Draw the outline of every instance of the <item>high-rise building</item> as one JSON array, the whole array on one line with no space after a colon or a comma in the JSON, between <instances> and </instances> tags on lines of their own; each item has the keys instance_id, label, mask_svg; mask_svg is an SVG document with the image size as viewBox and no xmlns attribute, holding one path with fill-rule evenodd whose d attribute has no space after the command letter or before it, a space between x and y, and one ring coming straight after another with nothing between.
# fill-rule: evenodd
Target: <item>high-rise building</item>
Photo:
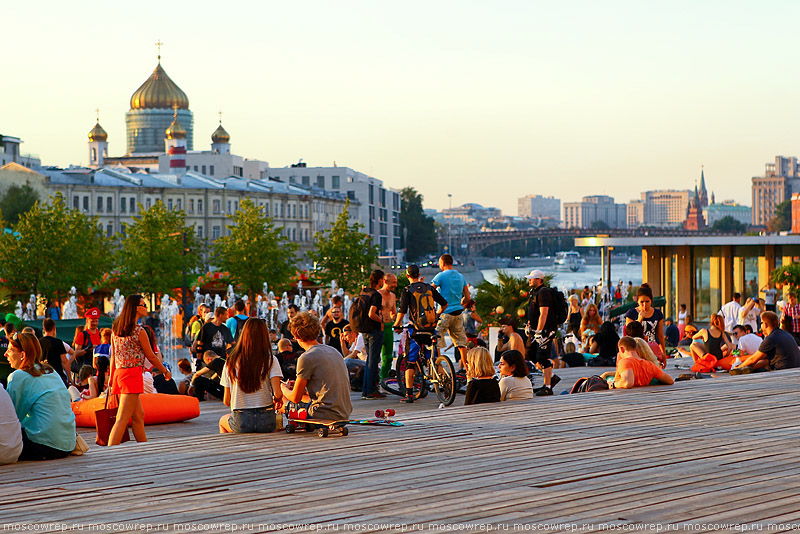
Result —
<instances>
[{"instance_id":1,"label":"high-rise building","mask_svg":"<svg viewBox=\"0 0 800 534\"><path fill-rule=\"evenodd\" d=\"M564 203L564 210L563 227L568 228L594 228L601 222L611 228L625 228L627 224L627 210L625 204L616 204L613 197L604 195L584 196L581 202Z\"/></svg>"},{"instance_id":2,"label":"high-rise building","mask_svg":"<svg viewBox=\"0 0 800 534\"><path fill-rule=\"evenodd\" d=\"M692 192L688 190L655 190L640 193L640 199L629 202L627 213L627 228L636 228L642 226L665 227L674 227L682 225L685 220L690 199Z\"/></svg>"},{"instance_id":3,"label":"high-rise building","mask_svg":"<svg viewBox=\"0 0 800 534\"><path fill-rule=\"evenodd\" d=\"M23 142L20 138L7 135L0 134L0 166L13 162L26 168L35 169L42 165L38 157L33 155L25 155L20 152L20 146Z\"/></svg>"},{"instance_id":4,"label":"high-rise building","mask_svg":"<svg viewBox=\"0 0 800 534\"><path fill-rule=\"evenodd\" d=\"M763 177L752 177L752 225L766 226L773 217L778 204L790 199L792 194L800 191L800 166L796 157L775 156L775 163L766 163L765 168L765 173Z\"/></svg>"},{"instance_id":5,"label":"high-rise building","mask_svg":"<svg viewBox=\"0 0 800 534\"><path fill-rule=\"evenodd\" d=\"M553 197L544 197L541 195L528 195L518 199L518 215L521 217L536 219L541 218L556 221L560 221L561 211L561 200Z\"/></svg>"}]
</instances>

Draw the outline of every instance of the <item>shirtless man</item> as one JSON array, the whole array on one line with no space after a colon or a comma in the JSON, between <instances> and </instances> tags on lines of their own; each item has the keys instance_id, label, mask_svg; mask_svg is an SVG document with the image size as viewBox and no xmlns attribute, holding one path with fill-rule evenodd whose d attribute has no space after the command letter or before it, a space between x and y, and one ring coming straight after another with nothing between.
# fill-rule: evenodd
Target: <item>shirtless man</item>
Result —
<instances>
[{"instance_id":1,"label":"shirtless man","mask_svg":"<svg viewBox=\"0 0 800 534\"><path fill-rule=\"evenodd\" d=\"M396 296L394 292L397 286L397 279L396 275L389 273L384 278L383 285L378 291L382 297L382 303L381 314L384 325L384 341L382 349L382 363L380 371L380 376L381 380L387 378L393 359L393 324L397 313L396 304Z\"/></svg>"}]
</instances>

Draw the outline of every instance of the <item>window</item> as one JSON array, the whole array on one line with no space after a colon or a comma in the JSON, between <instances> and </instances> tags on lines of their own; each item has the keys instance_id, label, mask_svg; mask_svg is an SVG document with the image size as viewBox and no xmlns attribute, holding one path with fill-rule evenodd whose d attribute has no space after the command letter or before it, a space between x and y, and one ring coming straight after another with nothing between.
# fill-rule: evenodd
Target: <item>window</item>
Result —
<instances>
[{"instance_id":1,"label":"window","mask_svg":"<svg viewBox=\"0 0 800 534\"><path fill-rule=\"evenodd\" d=\"M353 183L354 181L354 177L352 176L347 176L347 182L349 183Z\"/></svg>"},{"instance_id":2,"label":"window","mask_svg":"<svg viewBox=\"0 0 800 534\"><path fill-rule=\"evenodd\" d=\"M228 214L232 214L232 201L229 200L228 202L227 209Z\"/></svg>"},{"instance_id":3,"label":"window","mask_svg":"<svg viewBox=\"0 0 800 534\"><path fill-rule=\"evenodd\" d=\"M195 203L194 199L190 199L189 202L189 213L192 214L194 213L194 207Z\"/></svg>"},{"instance_id":4,"label":"window","mask_svg":"<svg viewBox=\"0 0 800 534\"><path fill-rule=\"evenodd\" d=\"M89 210L89 196L84 196L83 199L83 207L84 211L88 212Z\"/></svg>"},{"instance_id":5,"label":"window","mask_svg":"<svg viewBox=\"0 0 800 534\"><path fill-rule=\"evenodd\" d=\"M135 199L136 198L132 197L130 199L130 205L129 210L131 213L135 213L137 208L137 204Z\"/></svg>"},{"instance_id":6,"label":"window","mask_svg":"<svg viewBox=\"0 0 800 534\"><path fill-rule=\"evenodd\" d=\"M386 205L386 189L380 188L379 193L380 191L380 205L383 207L387 206Z\"/></svg>"},{"instance_id":7,"label":"window","mask_svg":"<svg viewBox=\"0 0 800 534\"><path fill-rule=\"evenodd\" d=\"M126 197L121 197L120 202L120 209L121 213L126 213Z\"/></svg>"},{"instance_id":8,"label":"window","mask_svg":"<svg viewBox=\"0 0 800 534\"><path fill-rule=\"evenodd\" d=\"M307 242L309 239L309 230L306 228L304 232L305 234L305 241Z\"/></svg>"},{"instance_id":9,"label":"window","mask_svg":"<svg viewBox=\"0 0 800 534\"><path fill-rule=\"evenodd\" d=\"M238 201L234 201L234 212L237 212L239 208L239 203Z\"/></svg>"},{"instance_id":10,"label":"window","mask_svg":"<svg viewBox=\"0 0 800 534\"><path fill-rule=\"evenodd\" d=\"M265 215L270 216L270 206L269 202L265 202L263 205L264 207L264 211Z\"/></svg>"},{"instance_id":11,"label":"window","mask_svg":"<svg viewBox=\"0 0 800 534\"><path fill-rule=\"evenodd\" d=\"M283 217L284 217L284 205L282 202L280 205L280 216Z\"/></svg>"},{"instance_id":12,"label":"window","mask_svg":"<svg viewBox=\"0 0 800 534\"><path fill-rule=\"evenodd\" d=\"M106 212L108 213L112 213L113 211L113 197L108 196L106 200Z\"/></svg>"},{"instance_id":13,"label":"window","mask_svg":"<svg viewBox=\"0 0 800 534\"><path fill-rule=\"evenodd\" d=\"M212 213L216 215L221 213L221 202L219 199L215 199L212 203Z\"/></svg>"},{"instance_id":14,"label":"window","mask_svg":"<svg viewBox=\"0 0 800 534\"><path fill-rule=\"evenodd\" d=\"M322 188L324 189L325 185L325 181L324 176L320 175L321 176L317 176L317 187Z\"/></svg>"},{"instance_id":15,"label":"window","mask_svg":"<svg viewBox=\"0 0 800 534\"><path fill-rule=\"evenodd\" d=\"M198 199L197 204L197 213L199 214L203 214L203 201L202 199Z\"/></svg>"},{"instance_id":16,"label":"window","mask_svg":"<svg viewBox=\"0 0 800 534\"><path fill-rule=\"evenodd\" d=\"M201 172L202 174L206 174L206 165L202 165L201 168Z\"/></svg>"},{"instance_id":17,"label":"window","mask_svg":"<svg viewBox=\"0 0 800 534\"><path fill-rule=\"evenodd\" d=\"M296 241L297 239L296 232L296 228L293 228L292 231L292 241Z\"/></svg>"},{"instance_id":18,"label":"window","mask_svg":"<svg viewBox=\"0 0 800 534\"><path fill-rule=\"evenodd\" d=\"M374 186L373 184L369 184L369 202L370 204L374 204Z\"/></svg>"},{"instance_id":19,"label":"window","mask_svg":"<svg viewBox=\"0 0 800 534\"><path fill-rule=\"evenodd\" d=\"M178 210L182 210L182 199L178 198L180 199L177 199L177 208Z\"/></svg>"},{"instance_id":20,"label":"window","mask_svg":"<svg viewBox=\"0 0 800 534\"><path fill-rule=\"evenodd\" d=\"M78 196L74 196L73 199L73 209L78 210L80 207L80 197Z\"/></svg>"},{"instance_id":21,"label":"window","mask_svg":"<svg viewBox=\"0 0 800 534\"><path fill-rule=\"evenodd\" d=\"M215 172L214 165L210 165L209 168L209 174L212 176L214 176Z\"/></svg>"},{"instance_id":22,"label":"window","mask_svg":"<svg viewBox=\"0 0 800 534\"><path fill-rule=\"evenodd\" d=\"M213 226L212 231L212 239L216 240L217 239L220 237L220 226Z\"/></svg>"},{"instance_id":23,"label":"window","mask_svg":"<svg viewBox=\"0 0 800 534\"><path fill-rule=\"evenodd\" d=\"M203 239L203 228L202 226L198 226L197 229L197 237L201 239Z\"/></svg>"},{"instance_id":24,"label":"window","mask_svg":"<svg viewBox=\"0 0 800 534\"><path fill-rule=\"evenodd\" d=\"M274 206L274 217L278 217L279 213L279 207L277 203Z\"/></svg>"},{"instance_id":25,"label":"window","mask_svg":"<svg viewBox=\"0 0 800 534\"><path fill-rule=\"evenodd\" d=\"M113 226L112 224L108 224L106 228L106 233L107 237L112 237L113 233Z\"/></svg>"},{"instance_id":26,"label":"window","mask_svg":"<svg viewBox=\"0 0 800 534\"><path fill-rule=\"evenodd\" d=\"M347 198L351 200L356 200L355 193L354 191L347 191Z\"/></svg>"},{"instance_id":27,"label":"window","mask_svg":"<svg viewBox=\"0 0 800 534\"><path fill-rule=\"evenodd\" d=\"M172 211L173 209L173 200L169 198L167 204L168 210Z\"/></svg>"},{"instance_id":28,"label":"window","mask_svg":"<svg viewBox=\"0 0 800 534\"><path fill-rule=\"evenodd\" d=\"M102 197L98 197L97 200L97 212L103 212L103 199Z\"/></svg>"},{"instance_id":29,"label":"window","mask_svg":"<svg viewBox=\"0 0 800 534\"><path fill-rule=\"evenodd\" d=\"M380 224L379 222L379 229L380 235L386 235L387 233L387 227L386 223L381 222Z\"/></svg>"},{"instance_id":30,"label":"window","mask_svg":"<svg viewBox=\"0 0 800 534\"><path fill-rule=\"evenodd\" d=\"M295 178L294 176L290 176L289 179L289 183L295 183Z\"/></svg>"},{"instance_id":31,"label":"window","mask_svg":"<svg viewBox=\"0 0 800 534\"><path fill-rule=\"evenodd\" d=\"M331 188L334 189L338 190L340 187L340 177L338 176L332 176L331 181Z\"/></svg>"},{"instance_id":32,"label":"window","mask_svg":"<svg viewBox=\"0 0 800 534\"><path fill-rule=\"evenodd\" d=\"M198 171L198 167L196 164L193 168L195 172L196 170L196 172Z\"/></svg>"},{"instance_id":33,"label":"window","mask_svg":"<svg viewBox=\"0 0 800 534\"><path fill-rule=\"evenodd\" d=\"M148 209L148 211L151 207L151 198L147 198L146 201L146 209Z\"/></svg>"},{"instance_id":34,"label":"window","mask_svg":"<svg viewBox=\"0 0 800 534\"><path fill-rule=\"evenodd\" d=\"M310 186L310 176L303 176L302 179L302 185L306 186Z\"/></svg>"},{"instance_id":35,"label":"window","mask_svg":"<svg viewBox=\"0 0 800 534\"><path fill-rule=\"evenodd\" d=\"M292 206L292 216L293 218L297 218L297 209L296 211L297 206L298 205L294 204Z\"/></svg>"}]
</instances>

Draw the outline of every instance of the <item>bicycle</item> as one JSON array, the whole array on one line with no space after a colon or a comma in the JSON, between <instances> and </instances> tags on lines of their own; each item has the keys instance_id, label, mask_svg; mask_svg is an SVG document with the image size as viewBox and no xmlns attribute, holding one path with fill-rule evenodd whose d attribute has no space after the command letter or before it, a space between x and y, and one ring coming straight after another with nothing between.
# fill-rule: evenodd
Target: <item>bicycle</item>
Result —
<instances>
[{"instance_id":1,"label":"bicycle","mask_svg":"<svg viewBox=\"0 0 800 534\"><path fill-rule=\"evenodd\" d=\"M406 397L405 372L410 366L414 366L415 374L414 392L413 396L415 400L425 397L432 386L440 402L446 406L452 405L456 395L456 378L454 366L448 357L439 353L436 333L416 332L410 337L416 342L420 349L420 356L415 363L409 362L410 343L405 343L404 353L398 357L395 367L396 371L396 376L392 378L387 378L381 381L383 388L392 393L402 397ZM408 330L408 326L402 328Z\"/></svg>"}]
</instances>

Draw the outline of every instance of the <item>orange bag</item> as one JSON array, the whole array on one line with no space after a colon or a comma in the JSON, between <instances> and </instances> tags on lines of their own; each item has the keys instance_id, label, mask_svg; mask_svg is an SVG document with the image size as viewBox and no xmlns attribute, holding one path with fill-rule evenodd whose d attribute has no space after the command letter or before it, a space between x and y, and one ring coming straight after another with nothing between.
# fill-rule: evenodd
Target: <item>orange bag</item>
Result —
<instances>
[{"instance_id":1,"label":"orange bag","mask_svg":"<svg viewBox=\"0 0 800 534\"><path fill-rule=\"evenodd\" d=\"M717 363L717 358L711 354L707 354L704 355L697 358L691 369L691 370L695 372L708 373L714 371Z\"/></svg>"}]
</instances>

